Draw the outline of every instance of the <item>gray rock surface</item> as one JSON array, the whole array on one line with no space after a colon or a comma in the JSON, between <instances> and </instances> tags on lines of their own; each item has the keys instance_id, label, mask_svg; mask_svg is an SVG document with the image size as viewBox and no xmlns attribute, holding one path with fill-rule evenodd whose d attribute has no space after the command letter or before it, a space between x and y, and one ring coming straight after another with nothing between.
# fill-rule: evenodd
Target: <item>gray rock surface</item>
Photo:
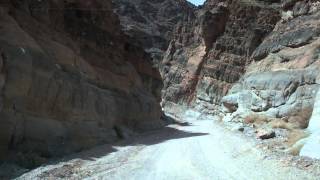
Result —
<instances>
[{"instance_id":1,"label":"gray rock surface","mask_svg":"<svg viewBox=\"0 0 320 180\"><path fill-rule=\"evenodd\" d=\"M307 156L314 158L320 158L319 152L319 136L320 124L318 120L319 103L317 95L320 85L318 80L319 78L320 66L319 62L320 58L320 40L319 36L320 30L320 11L313 1L294 1L290 6L286 4L286 9L287 13L293 10L293 16L288 19L283 19L278 22L274 29L253 52L252 56L254 60L246 68L246 72L234 86L230 90L227 96L222 98L222 105L227 114L224 120L237 122L251 114L257 114L264 115L270 118L289 118L289 123L303 123L298 126L301 128L306 128L305 122L308 123L309 119L308 112L313 110L313 114L310 120L308 129L312 134L305 140L306 144L302 149L300 155Z\"/></svg>"},{"instance_id":2,"label":"gray rock surface","mask_svg":"<svg viewBox=\"0 0 320 180\"><path fill-rule=\"evenodd\" d=\"M310 137L307 138L305 143L301 150L299 155L313 158L320 159L320 151L319 153L320 145L320 131L318 130L317 132L313 132L310 136Z\"/></svg>"},{"instance_id":3,"label":"gray rock surface","mask_svg":"<svg viewBox=\"0 0 320 180\"><path fill-rule=\"evenodd\" d=\"M115 7L115 13L119 15L120 20L122 28L127 35L136 43L140 43L142 47L146 50L146 52L150 53L153 59L153 64L158 67L162 60L164 54L172 38L174 28L179 21L184 21L188 19L189 14L192 14L197 8L186 0L156 0L158 1L150 0L113 0Z\"/></svg>"},{"instance_id":4,"label":"gray rock surface","mask_svg":"<svg viewBox=\"0 0 320 180\"><path fill-rule=\"evenodd\" d=\"M311 135L306 140L306 142L302 149L301 148L300 155L302 156L306 156L320 159L320 114L320 91L318 91L317 96L315 100L314 109L309 123L308 130L310 131Z\"/></svg>"},{"instance_id":5,"label":"gray rock surface","mask_svg":"<svg viewBox=\"0 0 320 180\"><path fill-rule=\"evenodd\" d=\"M208 0L205 5L186 20L178 24L175 30L173 39L170 44L163 61L161 69L162 76L164 77L164 89L163 93L164 103L168 102L172 102L180 104L187 104L204 109L217 109L221 102L222 97L226 95L232 84L238 81L245 70L248 58L266 35L271 32L276 23L280 18L279 13L268 4L261 8L259 4L250 3L246 3L242 1L236 1L222 0L220 1Z\"/></svg>"}]
</instances>

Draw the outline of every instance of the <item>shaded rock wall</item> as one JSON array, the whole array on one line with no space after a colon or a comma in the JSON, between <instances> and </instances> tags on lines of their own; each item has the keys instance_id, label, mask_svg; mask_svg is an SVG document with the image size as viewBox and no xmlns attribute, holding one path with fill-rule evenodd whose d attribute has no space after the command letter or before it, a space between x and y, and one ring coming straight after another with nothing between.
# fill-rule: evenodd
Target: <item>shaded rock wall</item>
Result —
<instances>
[{"instance_id":1,"label":"shaded rock wall","mask_svg":"<svg viewBox=\"0 0 320 180\"><path fill-rule=\"evenodd\" d=\"M161 94L154 89L150 80L160 80L159 71L151 66L149 55L145 53L143 49L134 45L126 40L126 36L121 31L119 20L113 12L111 2L99 0L61 1L6 0L0 2L0 136L0 154L5 155L8 151L37 152L44 156L60 155L66 153L77 151L102 143L111 142L117 139L115 127L124 126L134 129L142 129L159 127L161 111L159 101L154 95Z\"/></svg>"},{"instance_id":2,"label":"shaded rock wall","mask_svg":"<svg viewBox=\"0 0 320 180\"><path fill-rule=\"evenodd\" d=\"M176 24L181 21L184 21L188 19L189 14L194 12L193 11L197 8L185 0L139 0L113 0L115 7L115 12L119 15L122 28L127 35L136 43L140 43L145 50L152 55L154 65L158 66L161 61L162 61L163 55L167 48L172 37L172 33Z\"/></svg>"}]
</instances>

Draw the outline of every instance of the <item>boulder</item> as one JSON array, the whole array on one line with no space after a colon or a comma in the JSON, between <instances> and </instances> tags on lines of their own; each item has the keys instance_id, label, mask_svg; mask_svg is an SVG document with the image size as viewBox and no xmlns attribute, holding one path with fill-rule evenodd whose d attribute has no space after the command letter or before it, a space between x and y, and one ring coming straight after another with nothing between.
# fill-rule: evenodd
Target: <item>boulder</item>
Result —
<instances>
[{"instance_id":1,"label":"boulder","mask_svg":"<svg viewBox=\"0 0 320 180\"><path fill-rule=\"evenodd\" d=\"M271 129L268 129L264 128L262 129L258 129L257 132L256 137L263 140L266 139L270 139L275 137L276 135L275 131Z\"/></svg>"}]
</instances>

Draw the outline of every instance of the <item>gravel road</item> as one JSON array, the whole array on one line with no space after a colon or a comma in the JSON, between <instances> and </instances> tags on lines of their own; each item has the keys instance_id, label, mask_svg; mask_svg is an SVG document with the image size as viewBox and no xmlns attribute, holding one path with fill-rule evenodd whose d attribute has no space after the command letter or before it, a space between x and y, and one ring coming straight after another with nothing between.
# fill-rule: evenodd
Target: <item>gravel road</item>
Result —
<instances>
[{"instance_id":1,"label":"gravel road","mask_svg":"<svg viewBox=\"0 0 320 180\"><path fill-rule=\"evenodd\" d=\"M135 139L133 143L127 144L123 143L113 147L103 146L72 156L59 162L44 166L27 173L17 179L90 179L123 180L208 180L230 179L241 180L259 180L268 179L272 180L309 179L319 179L319 177L315 177L300 169L293 167L289 167L277 160L268 158L262 151L255 147L254 141L243 136L242 134L229 131L210 120L204 120L194 121L190 120L189 124L176 125L172 125L162 130L149 133Z\"/></svg>"}]
</instances>

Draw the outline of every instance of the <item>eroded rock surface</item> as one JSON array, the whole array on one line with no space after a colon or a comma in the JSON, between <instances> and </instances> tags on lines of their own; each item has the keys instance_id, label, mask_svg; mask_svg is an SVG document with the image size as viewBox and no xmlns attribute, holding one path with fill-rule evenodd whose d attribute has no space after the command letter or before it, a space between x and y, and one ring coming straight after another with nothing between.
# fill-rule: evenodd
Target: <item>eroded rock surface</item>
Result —
<instances>
[{"instance_id":1,"label":"eroded rock surface","mask_svg":"<svg viewBox=\"0 0 320 180\"><path fill-rule=\"evenodd\" d=\"M196 8L195 6L185 0L139 0L113 0L115 7L115 12L119 15L122 27L126 34L128 34L136 43L140 43L145 50L152 55L153 61L154 66L158 66L161 61L166 50L172 37L174 28L178 22L187 20L189 16Z\"/></svg>"},{"instance_id":2,"label":"eroded rock surface","mask_svg":"<svg viewBox=\"0 0 320 180\"><path fill-rule=\"evenodd\" d=\"M318 147L319 149L319 134L317 128L314 124L318 113L318 104L316 96L320 86L318 82L319 76L320 44L320 10L318 1L292 1L290 6L287 1L282 4L282 19L278 22L273 30L254 51L252 55L253 60L246 68L246 72L222 100L223 105L227 114L226 121L240 121L245 117L252 114L257 114L264 115L270 118L291 118L288 123L295 123L290 121L305 122L308 124L310 116L304 116L308 111L313 110L313 116L309 124L309 129L312 134L307 140L303 140L307 145L303 148L300 155L319 158ZM302 129L308 126L301 126Z\"/></svg>"},{"instance_id":3,"label":"eroded rock surface","mask_svg":"<svg viewBox=\"0 0 320 180\"><path fill-rule=\"evenodd\" d=\"M115 7L108 1L99 0L57 1L5 0L0 3L0 122L0 154L4 154L9 150L26 152L31 151L41 152L43 157L75 151L101 143L113 141L120 136L129 136L125 129L142 129L156 127L162 124L159 120L161 115L159 103L162 95L164 107L175 112L174 104L187 105L202 112L225 116L224 121L241 121L249 114L257 114L273 118L285 118L292 116L288 121L299 121L299 112L314 110L311 125L317 117L318 105L314 105L319 87L320 27L320 2L315 0L207 0L204 6L197 8L183 0L113 0ZM161 95L162 82L161 76L164 82L164 87ZM115 13L119 15L120 21Z\"/></svg>"},{"instance_id":4,"label":"eroded rock surface","mask_svg":"<svg viewBox=\"0 0 320 180\"><path fill-rule=\"evenodd\" d=\"M229 0L215 1L211 0L206 2L203 8L195 12L188 20L181 23L176 27L174 39L171 42L164 58L161 72L164 79L164 91L163 96L166 103L172 103L188 104L209 110L208 112L214 112L221 103L221 98L226 95L233 83L237 82L244 73L246 66L251 60L249 58L255 49L272 30L280 18L279 12L273 8L272 4L268 3L252 3L244 1L233 1Z\"/></svg>"},{"instance_id":5,"label":"eroded rock surface","mask_svg":"<svg viewBox=\"0 0 320 180\"><path fill-rule=\"evenodd\" d=\"M255 0L251 1L243 0L207 0L203 7L197 10L186 20L179 23L174 32L174 36L165 55L160 68L164 79L163 104L169 112L175 104L185 105L195 108L203 112L222 116L225 122L233 122L240 123L249 115L257 114L273 119L285 119L288 124L298 124L299 128L306 128L308 123L311 111L317 112L314 106L316 95L320 86L318 82L319 74L319 67L320 3L316 0L277 0L271 1Z\"/></svg>"},{"instance_id":6,"label":"eroded rock surface","mask_svg":"<svg viewBox=\"0 0 320 180\"><path fill-rule=\"evenodd\" d=\"M320 25L319 21L320 17L319 11L315 12L311 12L305 15L298 16L288 21L279 21L272 33L267 36L259 47L254 51L253 56L256 60L247 66L245 75L236 83L222 101L228 112L236 111L229 107L239 107L238 112L254 112L265 113L270 116L275 117L285 117L293 112L308 108L312 109L314 104L319 85L317 81L319 74L319 40Z\"/></svg>"},{"instance_id":7,"label":"eroded rock surface","mask_svg":"<svg viewBox=\"0 0 320 180\"><path fill-rule=\"evenodd\" d=\"M161 99L154 97L160 94L152 85L152 80L161 80L159 71L152 67L149 55L141 48L136 46L129 42L121 30L119 20L113 12L111 1L97 0L83 1L53 1L6 0L0 2L0 144L0 153L3 157L8 151L37 152L42 156L48 157L81 150L102 143L111 142L119 138L118 137L115 127L126 127L132 129L142 129L159 127L161 111L159 103Z\"/></svg>"}]
</instances>

